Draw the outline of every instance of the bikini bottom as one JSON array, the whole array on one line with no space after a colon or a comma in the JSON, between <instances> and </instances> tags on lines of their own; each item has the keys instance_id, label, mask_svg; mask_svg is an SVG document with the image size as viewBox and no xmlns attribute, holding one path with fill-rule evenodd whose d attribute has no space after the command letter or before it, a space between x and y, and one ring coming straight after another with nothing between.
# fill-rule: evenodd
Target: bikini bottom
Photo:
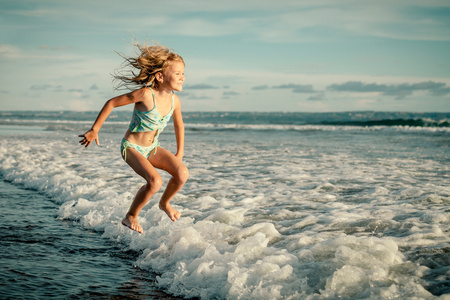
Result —
<instances>
[{"instance_id":1,"label":"bikini bottom","mask_svg":"<svg viewBox=\"0 0 450 300\"><path fill-rule=\"evenodd\" d=\"M156 138L155 140L151 146L146 147L131 143L124 138L122 139L121 150L122 156L125 162L126 160L126 150L127 148L131 148L136 150L146 158L148 158L154 148L154 154L156 154L157 147L161 145L160 144Z\"/></svg>"}]
</instances>

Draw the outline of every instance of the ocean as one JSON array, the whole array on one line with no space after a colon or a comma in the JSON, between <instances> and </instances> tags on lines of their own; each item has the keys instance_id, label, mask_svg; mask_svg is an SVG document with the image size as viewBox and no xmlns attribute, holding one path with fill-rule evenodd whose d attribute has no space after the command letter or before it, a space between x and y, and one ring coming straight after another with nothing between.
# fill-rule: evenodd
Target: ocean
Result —
<instances>
[{"instance_id":1,"label":"ocean","mask_svg":"<svg viewBox=\"0 0 450 300\"><path fill-rule=\"evenodd\" d=\"M316 113L185 112L186 142L184 161L190 172L190 179L171 203L183 216L174 223L158 208L159 192L142 211L139 218L144 234L133 232L120 224L136 192L144 182L120 158L120 143L131 116L131 111L119 110L113 112L100 131L100 146L92 145L86 149L78 144L78 136L90 128L98 112L44 111L0 112L0 204L2 208L0 250L0 299L11 299L301 299L450 299L450 150L450 113L358 112ZM160 137L161 145L172 152L176 149L173 127L169 126ZM168 174L161 172L165 184L169 179Z\"/></svg>"}]
</instances>

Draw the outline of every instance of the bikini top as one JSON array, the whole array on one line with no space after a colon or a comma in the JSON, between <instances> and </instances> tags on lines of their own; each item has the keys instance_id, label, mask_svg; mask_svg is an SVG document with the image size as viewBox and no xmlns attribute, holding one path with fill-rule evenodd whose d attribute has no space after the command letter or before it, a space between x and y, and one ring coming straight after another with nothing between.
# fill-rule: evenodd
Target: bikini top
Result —
<instances>
[{"instance_id":1,"label":"bikini top","mask_svg":"<svg viewBox=\"0 0 450 300\"><path fill-rule=\"evenodd\" d=\"M173 113L174 100L172 91L172 96L171 100L172 102L171 109L167 115L161 116L157 109L156 103L156 99L154 91L150 88L152 92L153 98L154 106L152 110L143 112L138 110L134 107L132 119L130 123L129 128L131 132L146 132L158 130L158 135L165 128Z\"/></svg>"}]
</instances>

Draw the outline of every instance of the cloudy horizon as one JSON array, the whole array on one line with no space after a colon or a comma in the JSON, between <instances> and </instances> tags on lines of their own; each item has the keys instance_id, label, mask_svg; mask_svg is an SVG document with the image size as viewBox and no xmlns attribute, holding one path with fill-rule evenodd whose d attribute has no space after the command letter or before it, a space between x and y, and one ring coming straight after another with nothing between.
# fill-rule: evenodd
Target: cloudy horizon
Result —
<instances>
[{"instance_id":1,"label":"cloudy horizon","mask_svg":"<svg viewBox=\"0 0 450 300\"><path fill-rule=\"evenodd\" d=\"M111 74L121 65L122 59L116 52L131 56L133 37L139 42L156 40L183 56L186 63L186 81L183 92L179 93L184 111L295 111L314 112L366 110L385 111L450 112L450 34L450 1L378 1L373 3L350 0L296 1L292 0L246 2L231 0L218 3L203 0L139 1L128 3L112 1L7 1L0 3L0 26L2 33L0 43L1 80L0 87L1 110L99 110L106 100L121 93L113 90Z\"/></svg>"}]
</instances>

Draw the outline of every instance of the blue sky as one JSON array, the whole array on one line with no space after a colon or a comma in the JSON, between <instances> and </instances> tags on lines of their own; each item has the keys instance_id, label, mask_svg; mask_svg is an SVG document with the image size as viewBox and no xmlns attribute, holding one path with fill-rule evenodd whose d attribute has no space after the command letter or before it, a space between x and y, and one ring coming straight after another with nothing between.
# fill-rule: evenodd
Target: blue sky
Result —
<instances>
[{"instance_id":1,"label":"blue sky","mask_svg":"<svg viewBox=\"0 0 450 300\"><path fill-rule=\"evenodd\" d=\"M122 59L115 51L128 55L133 54L131 45L133 36L139 42L155 40L173 49L183 57L186 63L186 80L184 91L179 93L184 111L294 111L315 112L369 110L383 111L450 112L450 0L391 0L387 1L333 0L304 0L253 1L231 0L215 1L205 0L127 1L1 0L0 5L0 110L99 110L105 101L122 92L113 90L111 73L121 65Z\"/></svg>"}]
</instances>

